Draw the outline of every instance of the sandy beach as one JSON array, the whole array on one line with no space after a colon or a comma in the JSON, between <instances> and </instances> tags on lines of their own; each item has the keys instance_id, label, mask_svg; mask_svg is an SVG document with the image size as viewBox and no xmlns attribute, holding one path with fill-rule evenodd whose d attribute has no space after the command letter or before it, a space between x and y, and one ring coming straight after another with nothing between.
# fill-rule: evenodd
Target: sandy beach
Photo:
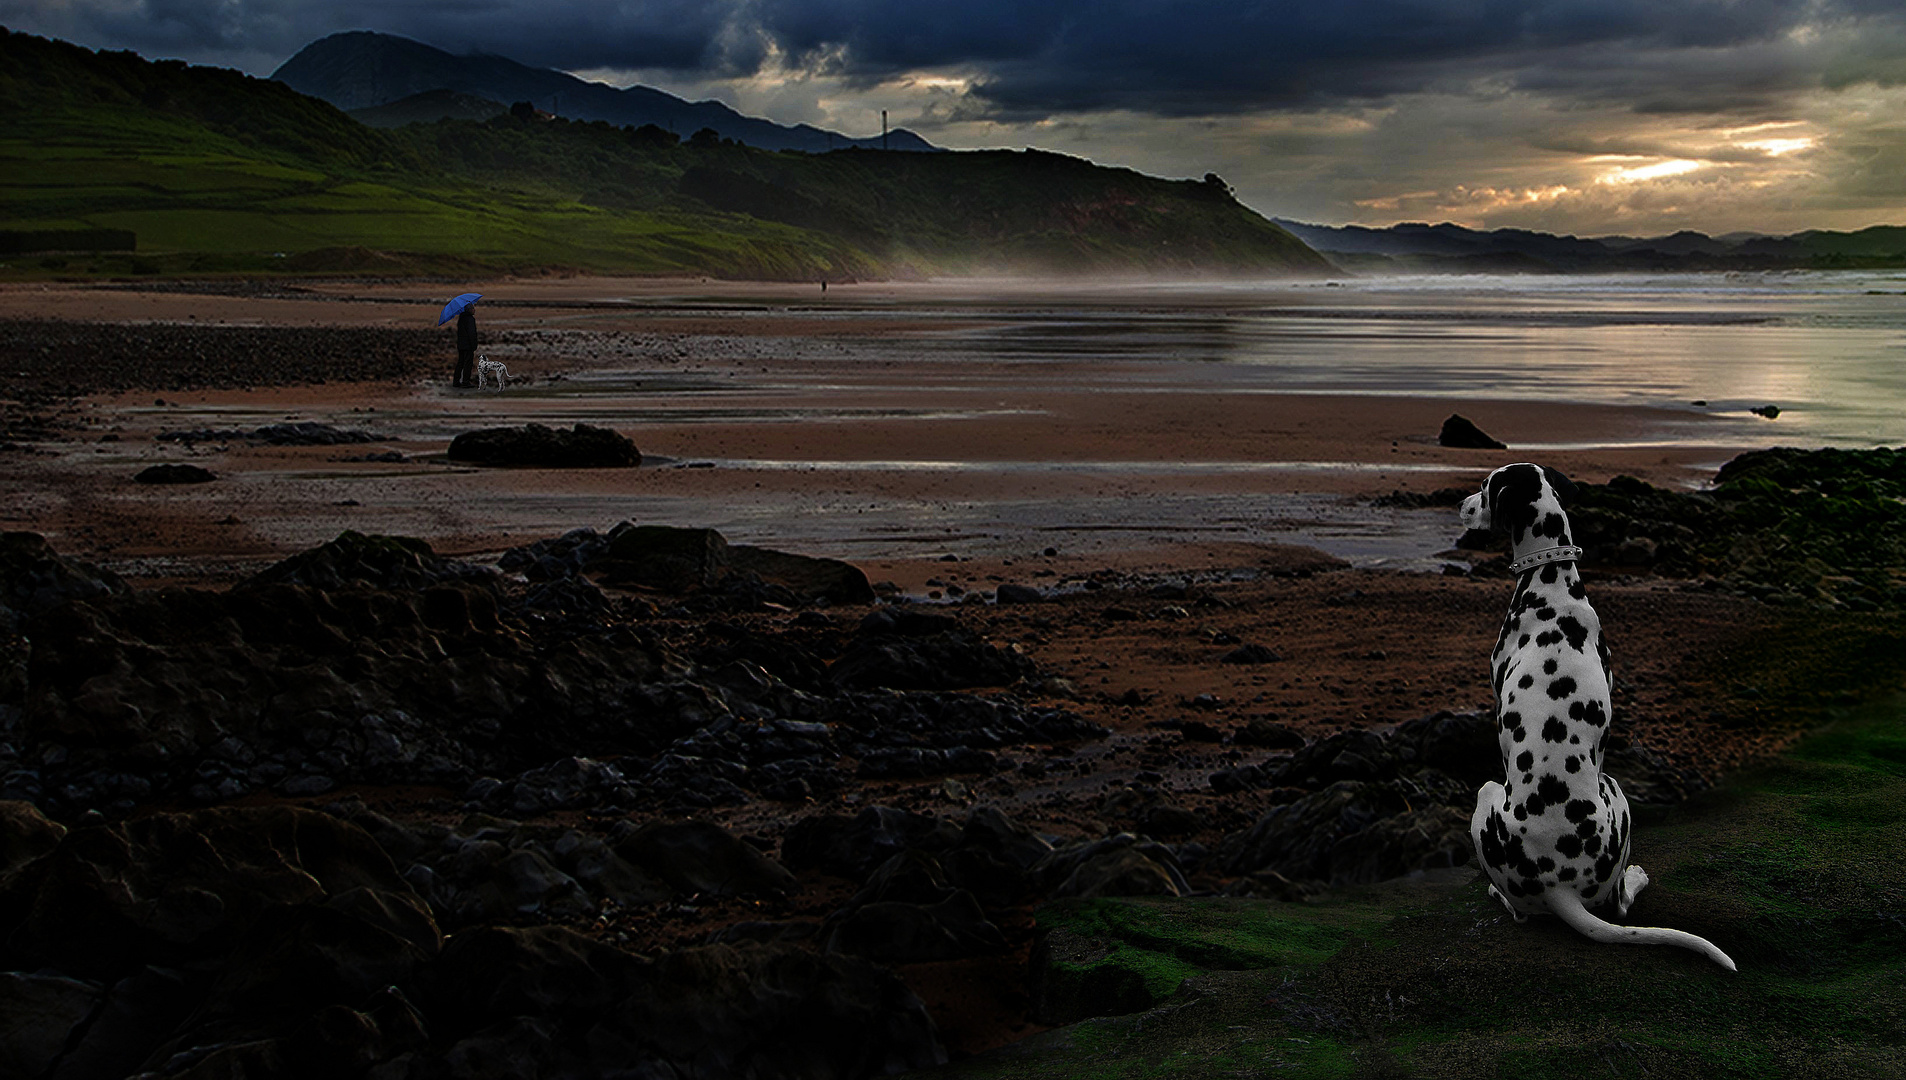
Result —
<instances>
[{"instance_id":1,"label":"sandy beach","mask_svg":"<svg viewBox=\"0 0 1906 1080\"><path fill-rule=\"evenodd\" d=\"M452 338L370 338L389 377L340 381L299 361L300 332L428 329L445 288L412 283L133 290L30 285L0 289L0 319L108 324L124 341L61 350L20 332L0 343L0 369L19 373L7 403L1 528L42 533L62 555L102 563L143 588L227 585L348 530L419 537L440 554L486 562L516 545L621 521L717 528L731 541L851 561L891 598L937 602L989 642L1036 663L1054 700L1112 735L1070 751L1065 768L969 786L930 780L866 780L805 810L884 805L951 814L984 800L1055 836L1095 837L1132 827L1131 785L1154 785L1197 824L1179 838L1208 844L1249 825L1255 805L1213 789L1206 777L1264 755L1228 740L1255 721L1311 738L1491 706L1486 658L1509 595L1506 581L1443 574L1460 531L1451 508L1373 504L1375 496L1474 487L1492 467L1531 456L1589 483L1627 473L1668 489L1702 485L1733 452L1726 424L1697 411L1574 402L1262 390L1090 355L974 358L958 341L1027 309L1129 302L1129 294L999 294L980 286L866 285L817 290L733 284L559 279L476 283L485 348L516 380L504 391L451 390ZM1591 587L1615 656L1617 734L1689 783L1704 783L1790 744L1820 704L1867 689L1859 626L1811 609L1776 608L1669 579L1596 575ZM910 966L903 972L960 1055L1033 1032L1019 988L1031 926L1024 913L1004 918L1014 950L980 960ZM528 423L607 425L633 438L645 459L635 470L482 469L448 460L447 443L464 430ZM583 928L637 950L685 945L750 914L744 904L709 901L693 916L636 913ZM242 438L160 439L164 434L251 429L279 422L316 422L372 436L349 446L273 446ZM361 787L343 791L403 820L457 820L459 792ZM703 815L744 836L778 836L790 821L787 804L756 800ZM1444 449L1436 433L1453 411L1510 445L1509 451ZM214 473L213 483L149 486L131 478L156 463L194 463ZM806 878L789 911L825 914L846 894ZM1011 607L983 600L1006 582L1039 588L1045 602ZM789 612L766 610L733 620L755 633L791 633ZM666 630L698 648L731 630L710 623ZM1224 661L1241 641L1276 653L1270 665ZM144 358L139 341L164 329L168 354ZM196 383L180 386L177 356L187 356ZM869 608L831 612L849 627Z\"/></svg>"},{"instance_id":2,"label":"sandy beach","mask_svg":"<svg viewBox=\"0 0 1906 1080\"><path fill-rule=\"evenodd\" d=\"M1380 515L1348 504L1377 494L1469 485L1516 453L1442 449L1435 438L1445 417L1457 410L1512 447L1541 444L1543 461L1594 483L1624 472L1666 486L1697 485L1733 449L1660 436L1705 419L1688 411L1486 399L1456 403L1397 394L1281 393L1159 381L1154 372L1085 355L1069 361L968 358L916 347L971 332L1004 307L968 286L836 286L825 298L806 288L594 279L476 284L486 351L518 379L503 393L449 389L454 350L445 329L440 357L418 356L406 381L150 392L167 381L156 367L141 387L86 397L64 442L24 461L4 524L41 531L93 557L166 560L191 556L268 557L323 541L343 528L421 536L448 553L485 554L578 526L605 527L621 519L718 527L736 539L884 563L950 554L1001 559L1048 549L1115 559L1131 551L1252 540L1311 543L1340 532L1350 558L1427 566L1449 524L1424 514ZM414 328L434 321L427 287L408 284L303 286L248 295L29 286L0 290L0 316L176 326L281 328L283 350L296 353L296 327ZM442 459L448 440L463 430L531 422L611 426L634 439L648 463L635 471L470 470ZM402 463L350 461L336 448L159 443L159 433L241 428L297 419L365 431ZM192 490L134 487L121 481L148 464L180 459L211 467L223 482ZM1007 307L1037 306L1053 298L1012 293ZM1067 304L1113 303L1090 293L1063 297ZM292 363L287 382L324 379Z\"/></svg>"}]
</instances>

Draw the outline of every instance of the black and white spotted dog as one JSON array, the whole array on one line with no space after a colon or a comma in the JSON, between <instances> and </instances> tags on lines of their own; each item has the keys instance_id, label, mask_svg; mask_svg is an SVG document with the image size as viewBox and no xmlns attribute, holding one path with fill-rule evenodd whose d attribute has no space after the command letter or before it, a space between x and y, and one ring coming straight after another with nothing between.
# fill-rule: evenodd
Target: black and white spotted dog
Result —
<instances>
[{"instance_id":1,"label":"black and white spotted dog","mask_svg":"<svg viewBox=\"0 0 1906 1080\"><path fill-rule=\"evenodd\" d=\"M477 387L482 388L487 376L494 376L499 391L505 388L509 376L506 365L499 361L491 361L484 355L478 355L476 364L477 374Z\"/></svg>"},{"instance_id":2,"label":"black and white spotted dog","mask_svg":"<svg viewBox=\"0 0 1906 1080\"><path fill-rule=\"evenodd\" d=\"M1612 900L1623 916L1650 879L1639 866L1630 865L1630 809L1618 782L1602 772L1609 711L1608 653L1575 565L1582 551L1572 545L1564 503L1574 496L1574 485L1554 470L1522 462L1494 470L1478 493L1464 500L1460 514L1466 527L1508 532L1512 543L1510 570L1517 576L1509 611L1491 659L1506 784L1490 782L1480 788L1470 834L1495 896L1519 923L1532 914L1554 914L1589 939L1605 943L1670 944L1698 951L1731 971L1736 965L1723 951L1701 937L1672 929L1616 926L1586 910Z\"/></svg>"}]
</instances>

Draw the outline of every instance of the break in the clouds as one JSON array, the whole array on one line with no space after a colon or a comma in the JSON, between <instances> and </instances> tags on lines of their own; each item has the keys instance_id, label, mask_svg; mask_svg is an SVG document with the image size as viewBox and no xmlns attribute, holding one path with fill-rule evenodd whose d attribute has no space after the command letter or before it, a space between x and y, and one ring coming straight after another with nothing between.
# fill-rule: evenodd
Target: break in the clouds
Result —
<instances>
[{"instance_id":1,"label":"break in the clouds","mask_svg":"<svg viewBox=\"0 0 1906 1080\"><path fill-rule=\"evenodd\" d=\"M1833 228L1906 221L1906 128L1892 118L1906 111L1906 13L1895 0L1390 0L1265 3L1176 0L921 3L916 0L578 0L559 6L531 0L332 3L314 0L0 0L0 23L85 44L236 66L264 75L309 41L338 30L367 28L408 36L455 52L484 51L621 83L640 81L689 96L712 96L783 122L812 122L859 134L874 130L881 111L944 146L1037 145L1168 176L1220 172L1261 212L1333 223L1431 219L1581 232Z\"/></svg>"}]
</instances>

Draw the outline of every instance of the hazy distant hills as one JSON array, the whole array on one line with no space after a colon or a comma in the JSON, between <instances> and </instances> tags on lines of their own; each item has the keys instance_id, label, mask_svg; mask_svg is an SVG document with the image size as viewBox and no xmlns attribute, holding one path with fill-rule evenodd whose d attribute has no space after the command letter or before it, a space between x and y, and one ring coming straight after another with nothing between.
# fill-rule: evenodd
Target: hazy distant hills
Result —
<instances>
[{"instance_id":1,"label":"hazy distant hills","mask_svg":"<svg viewBox=\"0 0 1906 1080\"><path fill-rule=\"evenodd\" d=\"M1478 231L1451 224L1404 223L1380 229L1361 226L1318 226L1278 218L1276 222L1348 271L1533 272L1665 271L1888 267L1906 265L1906 226L1877 226L1853 232L1807 231L1786 236L1734 233L1716 237L1688 230L1653 238L1618 236L1582 238L1515 229Z\"/></svg>"},{"instance_id":2,"label":"hazy distant hills","mask_svg":"<svg viewBox=\"0 0 1906 1080\"><path fill-rule=\"evenodd\" d=\"M636 126L653 124L685 139L704 127L749 146L770 150L792 149L815 153L852 147L882 149L881 137L852 138L807 125L787 126L743 115L719 101L690 102L647 86L620 89L550 69L534 68L497 55L459 56L409 39L365 30L332 34L306 46L273 72L272 79L352 113L404 103L399 111L374 113L365 121L388 127L392 116L411 117L394 123L435 120L442 116L469 118L466 108L429 115L432 104L453 104L457 98L441 96L405 101L438 90L508 105L522 100L564 118ZM889 132L885 149L923 151L937 149L915 134L903 129Z\"/></svg>"},{"instance_id":3,"label":"hazy distant hills","mask_svg":"<svg viewBox=\"0 0 1906 1080\"><path fill-rule=\"evenodd\" d=\"M763 150L709 134L682 139L661 126L491 112L495 98L453 89L422 91L377 108L386 114L472 111L482 119L439 118L376 129L280 81L73 45L0 29L0 166L8 195L0 204L0 277L330 273L451 276L555 270L810 281L959 274L1321 276L1334 272L1321 255L1237 201L1221 179L1167 180L1041 151L884 152L860 147L817 153ZM501 86L499 97L520 99L521 87Z\"/></svg>"}]
</instances>

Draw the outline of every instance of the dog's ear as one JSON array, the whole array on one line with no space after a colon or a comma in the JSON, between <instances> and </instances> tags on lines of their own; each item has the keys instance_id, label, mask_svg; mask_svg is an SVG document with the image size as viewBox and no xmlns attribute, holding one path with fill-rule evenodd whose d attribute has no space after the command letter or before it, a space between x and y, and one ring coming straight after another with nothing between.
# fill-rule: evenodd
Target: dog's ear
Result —
<instances>
[{"instance_id":1,"label":"dog's ear","mask_svg":"<svg viewBox=\"0 0 1906 1080\"><path fill-rule=\"evenodd\" d=\"M1556 469L1543 465L1542 470L1545 478L1561 504L1566 508L1574 501L1577 495L1577 488L1574 483Z\"/></svg>"}]
</instances>

